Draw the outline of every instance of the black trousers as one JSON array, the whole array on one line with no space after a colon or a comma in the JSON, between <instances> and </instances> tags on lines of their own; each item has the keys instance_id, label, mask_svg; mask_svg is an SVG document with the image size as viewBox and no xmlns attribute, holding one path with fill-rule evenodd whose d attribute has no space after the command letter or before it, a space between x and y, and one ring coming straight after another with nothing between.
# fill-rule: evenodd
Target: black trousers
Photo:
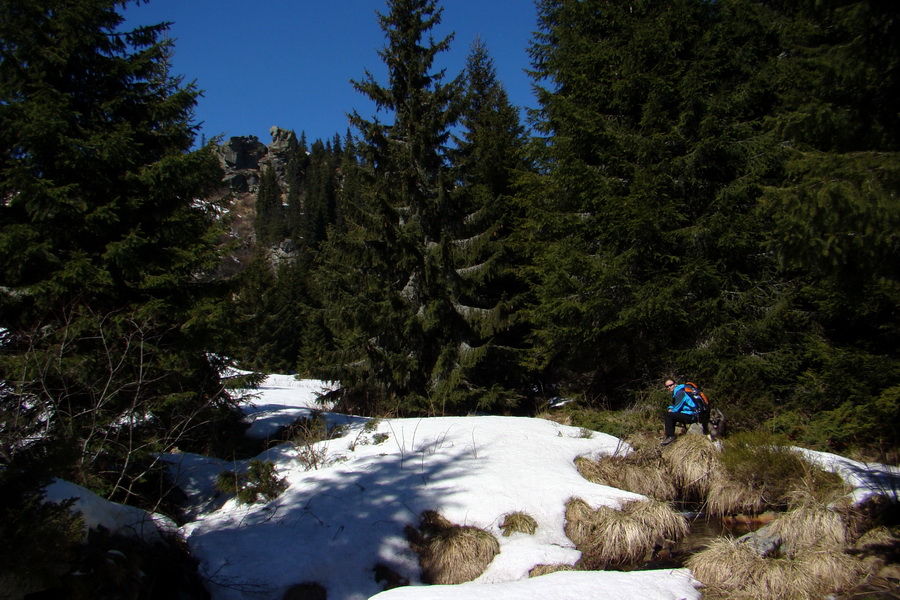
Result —
<instances>
[{"instance_id":1,"label":"black trousers","mask_svg":"<svg viewBox=\"0 0 900 600\"><path fill-rule=\"evenodd\" d=\"M664 417L665 437L674 437L676 423L690 424L698 422L698 415L691 414L667 412ZM708 427L709 417L707 411L699 420L703 428L704 434L708 433Z\"/></svg>"}]
</instances>

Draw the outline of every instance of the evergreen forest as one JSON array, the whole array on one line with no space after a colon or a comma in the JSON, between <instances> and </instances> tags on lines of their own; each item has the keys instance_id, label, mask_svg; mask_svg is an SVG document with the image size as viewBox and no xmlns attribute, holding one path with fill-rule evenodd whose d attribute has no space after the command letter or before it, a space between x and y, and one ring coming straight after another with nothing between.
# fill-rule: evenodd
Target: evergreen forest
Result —
<instances>
[{"instance_id":1,"label":"evergreen forest","mask_svg":"<svg viewBox=\"0 0 900 600\"><path fill-rule=\"evenodd\" d=\"M241 429L234 390L252 386L260 377L233 373L289 372L342 383L336 399L344 410L369 417L536 413L555 397L572 398L591 412L618 411L649 400L665 407L664 379L697 380L737 430L767 429L808 447L896 460L900 392L900 8L890 0L536 0L538 18L529 51L537 109L513 107L495 70L488 41L472 42L464 71L451 75L441 68L442 53L460 41L431 35L442 14L438 0L387 0L375 26L384 31L384 81L361 68L353 87L378 107L377 115L351 113L351 129L325 141L299 137L282 174L266 168L258 181L251 256L239 273L222 269L235 250L217 150L220 139L197 145L199 89L169 69L172 46L164 24L122 32L122 11L131 0L0 0L0 478L6 491L1 513L47 521L65 516L35 512L34 481L61 476L121 502L159 508L162 471L157 456L174 448L225 457ZM271 250L290 241L291 258L274 261Z\"/></svg>"},{"instance_id":2,"label":"evergreen forest","mask_svg":"<svg viewBox=\"0 0 900 600\"><path fill-rule=\"evenodd\" d=\"M882 2L714 2L688 0L660 5L650 2L539 1L537 31L528 51L539 108L525 112L509 103L485 42L472 43L467 68L451 81L435 62L453 40L428 41L440 9L435 2L394 2L381 20L388 80L380 83L367 73L354 85L391 118L352 114L355 133L307 148L304 138L281 191L262 177L258 207L279 206L259 238L265 247L290 237L301 250L298 260L275 270L264 257L246 272L243 344L227 354L249 367L342 381L345 406L362 414L411 415L534 413L555 396L575 397L590 410L620 410L658 392L665 377L699 381L738 428L766 428L804 444L836 450L896 448L900 403L898 245L898 83L897 10Z\"/></svg>"}]
</instances>

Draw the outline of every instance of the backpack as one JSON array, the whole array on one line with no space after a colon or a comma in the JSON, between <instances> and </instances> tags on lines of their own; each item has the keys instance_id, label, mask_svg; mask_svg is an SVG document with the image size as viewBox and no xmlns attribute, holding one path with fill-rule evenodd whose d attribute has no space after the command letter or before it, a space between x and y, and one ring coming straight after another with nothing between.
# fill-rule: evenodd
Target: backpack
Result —
<instances>
[{"instance_id":1,"label":"backpack","mask_svg":"<svg viewBox=\"0 0 900 600\"><path fill-rule=\"evenodd\" d=\"M701 414L709 412L710 408L709 400L705 393L700 388L698 385L692 382L688 382L683 386L683 391L693 400L695 407L695 414Z\"/></svg>"}]
</instances>

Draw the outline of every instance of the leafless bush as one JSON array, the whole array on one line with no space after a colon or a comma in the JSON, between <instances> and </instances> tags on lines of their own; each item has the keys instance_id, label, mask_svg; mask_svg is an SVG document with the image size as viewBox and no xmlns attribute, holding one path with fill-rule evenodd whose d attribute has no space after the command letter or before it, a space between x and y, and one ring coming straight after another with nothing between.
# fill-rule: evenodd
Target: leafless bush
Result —
<instances>
[{"instance_id":1,"label":"leafless bush","mask_svg":"<svg viewBox=\"0 0 900 600\"><path fill-rule=\"evenodd\" d=\"M219 358L185 354L172 340L180 334L173 326L163 327L137 310L99 314L82 306L63 311L48 325L6 336L0 357L0 366L5 376L0 385L0 459L8 463L23 455L57 461L55 471L114 500L143 503L152 499L138 488L143 481L158 479L154 474L162 471L160 454L208 444L224 412L236 404L225 388L219 367L225 367Z\"/></svg>"}]
</instances>

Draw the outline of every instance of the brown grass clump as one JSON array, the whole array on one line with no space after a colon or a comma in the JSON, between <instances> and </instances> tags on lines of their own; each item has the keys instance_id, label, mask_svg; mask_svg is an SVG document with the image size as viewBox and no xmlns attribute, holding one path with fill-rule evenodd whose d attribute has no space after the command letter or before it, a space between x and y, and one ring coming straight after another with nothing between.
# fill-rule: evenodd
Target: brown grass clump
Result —
<instances>
[{"instance_id":1,"label":"brown grass clump","mask_svg":"<svg viewBox=\"0 0 900 600\"><path fill-rule=\"evenodd\" d=\"M875 494L865 499L862 503L855 504L846 496L832 504L842 516L848 528L848 535L853 540L858 540L865 534L874 529L878 529L896 521L897 506L892 500L881 494Z\"/></svg>"},{"instance_id":2,"label":"brown grass clump","mask_svg":"<svg viewBox=\"0 0 900 600\"><path fill-rule=\"evenodd\" d=\"M572 565L564 564L554 564L550 565L544 564L538 564L529 571L529 577L535 577L561 571L572 571L576 569Z\"/></svg>"},{"instance_id":3,"label":"brown grass clump","mask_svg":"<svg viewBox=\"0 0 900 600\"><path fill-rule=\"evenodd\" d=\"M720 458L720 452L717 446L708 440L705 436L695 435L683 435L674 443L662 449L662 457L672 480L684 499L692 498L703 499L707 497L711 489L724 479L724 473Z\"/></svg>"},{"instance_id":4,"label":"brown grass clump","mask_svg":"<svg viewBox=\"0 0 900 600\"><path fill-rule=\"evenodd\" d=\"M632 501L623 505L622 512L649 530L660 539L676 541L685 536L689 530L687 520L673 509L666 503L649 499Z\"/></svg>"},{"instance_id":5,"label":"brown grass clump","mask_svg":"<svg viewBox=\"0 0 900 600\"><path fill-rule=\"evenodd\" d=\"M420 563L423 569L423 579L429 583L441 585L457 584L473 580L482 574L493 559L500 551L499 542L489 533L473 526L455 526L430 538L426 547L420 557Z\"/></svg>"},{"instance_id":6,"label":"brown grass clump","mask_svg":"<svg viewBox=\"0 0 900 600\"><path fill-rule=\"evenodd\" d=\"M582 499L571 499L566 506L566 534L583 554L579 564L580 568L592 570L606 568L610 566L621 567L632 566L649 559L655 549L664 545L667 540L677 540L684 536L688 529L687 521L666 504L653 500L640 500L627 503L619 510L605 506L593 511Z\"/></svg>"},{"instance_id":7,"label":"brown grass clump","mask_svg":"<svg viewBox=\"0 0 900 600\"><path fill-rule=\"evenodd\" d=\"M863 569L860 561L839 548L831 549L806 550L797 553L795 560L810 577L817 582L817 590L827 593L844 591L854 585L859 579Z\"/></svg>"},{"instance_id":8,"label":"brown grass clump","mask_svg":"<svg viewBox=\"0 0 900 600\"><path fill-rule=\"evenodd\" d=\"M658 453L654 454L646 451L637 451L625 456L615 455L595 461L580 457L576 461L576 466L580 474L591 482L637 493L662 501L673 500L676 496L675 484L665 468Z\"/></svg>"},{"instance_id":9,"label":"brown grass clump","mask_svg":"<svg viewBox=\"0 0 900 600\"><path fill-rule=\"evenodd\" d=\"M839 514L824 505L812 501L808 501L801 504L792 510L783 514L770 525L772 533L779 535L788 555L804 550L823 549L843 549L847 542L847 532L844 522Z\"/></svg>"},{"instance_id":10,"label":"brown grass clump","mask_svg":"<svg viewBox=\"0 0 900 600\"><path fill-rule=\"evenodd\" d=\"M896 564L900 555L900 538L886 527L882 526L871 529L863 534L848 551L858 559L860 568L869 576L875 575L891 562Z\"/></svg>"},{"instance_id":11,"label":"brown grass clump","mask_svg":"<svg viewBox=\"0 0 900 600\"><path fill-rule=\"evenodd\" d=\"M535 415L536 418L547 420L566 426L571 426L573 422L572 416L566 413L552 412L543 412Z\"/></svg>"},{"instance_id":12,"label":"brown grass clump","mask_svg":"<svg viewBox=\"0 0 900 600\"><path fill-rule=\"evenodd\" d=\"M516 532L526 533L530 535L534 534L537 528L537 523L535 519L526 513L519 511L505 515L503 522L500 526L504 536L508 536Z\"/></svg>"},{"instance_id":13,"label":"brown grass clump","mask_svg":"<svg viewBox=\"0 0 900 600\"><path fill-rule=\"evenodd\" d=\"M818 587L811 574L803 570L799 562L786 559L761 558L748 545L730 538L720 538L712 542L707 549L690 557L686 563L693 575L708 588L703 597L711 599L758 600L779 600L810 599L810 591Z\"/></svg>"},{"instance_id":14,"label":"brown grass clump","mask_svg":"<svg viewBox=\"0 0 900 600\"><path fill-rule=\"evenodd\" d=\"M763 500L758 491L754 489L745 482L736 481L722 477L711 481L707 499L707 512L712 515L719 516L738 514L758 514L764 511L765 507Z\"/></svg>"},{"instance_id":15,"label":"brown grass clump","mask_svg":"<svg viewBox=\"0 0 900 600\"><path fill-rule=\"evenodd\" d=\"M869 530L861 536L853 545L854 549L863 551L883 546L892 546L897 544L900 540L892 532L888 527L881 526Z\"/></svg>"},{"instance_id":16,"label":"brown grass clump","mask_svg":"<svg viewBox=\"0 0 900 600\"><path fill-rule=\"evenodd\" d=\"M696 578L708 587L704 597L708 599L767 600L776 598L787 600L809 600L847 589L857 581L860 573L860 562L844 553L841 548L820 546L816 549L802 549L789 557L765 558L760 556L747 544L735 539L719 538L711 543L707 549L690 557L686 564Z\"/></svg>"},{"instance_id":17,"label":"brown grass clump","mask_svg":"<svg viewBox=\"0 0 900 600\"><path fill-rule=\"evenodd\" d=\"M796 453L789 448L789 443L780 437L758 432L741 432L726 440L721 455L721 463L728 478L748 486L759 495L765 508L784 509L789 505L789 495L798 490L813 491L819 478L813 473L822 472L807 463Z\"/></svg>"},{"instance_id":18,"label":"brown grass clump","mask_svg":"<svg viewBox=\"0 0 900 600\"><path fill-rule=\"evenodd\" d=\"M473 580L482 574L493 559L500 550L499 543L490 533L476 527L455 525L435 511L426 511L422 514L420 530L407 526L406 533L412 547L419 555L419 562L423 572L423 581L430 584L445 585L457 584Z\"/></svg>"},{"instance_id":19,"label":"brown grass clump","mask_svg":"<svg viewBox=\"0 0 900 600\"><path fill-rule=\"evenodd\" d=\"M712 541L706 549L691 556L685 564L691 571L694 577L712 590L738 590L749 580L753 578L760 567L760 558L748 545L740 543L735 539L729 538L719 538Z\"/></svg>"},{"instance_id":20,"label":"brown grass clump","mask_svg":"<svg viewBox=\"0 0 900 600\"><path fill-rule=\"evenodd\" d=\"M425 510L420 517L420 529L425 535L432 534L452 528L454 524L444 517L438 512L433 510Z\"/></svg>"}]
</instances>

